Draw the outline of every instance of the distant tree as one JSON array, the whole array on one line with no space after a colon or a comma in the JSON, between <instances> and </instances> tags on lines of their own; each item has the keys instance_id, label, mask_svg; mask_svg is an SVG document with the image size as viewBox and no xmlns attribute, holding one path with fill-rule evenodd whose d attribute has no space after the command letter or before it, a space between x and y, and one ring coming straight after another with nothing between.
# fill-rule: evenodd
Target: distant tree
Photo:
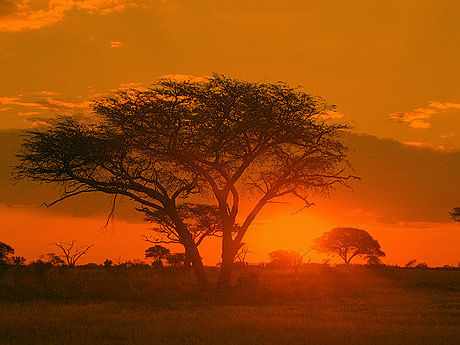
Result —
<instances>
[{"instance_id":1,"label":"distant tree","mask_svg":"<svg viewBox=\"0 0 460 345\"><path fill-rule=\"evenodd\" d=\"M166 259L167 259L170 254L170 250L160 245L155 245L155 246L147 248L145 251L145 258L149 259L153 259L153 264L156 265L161 266L163 265L162 261Z\"/></svg>"},{"instance_id":2,"label":"distant tree","mask_svg":"<svg viewBox=\"0 0 460 345\"><path fill-rule=\"evenodd\" d=\"M339 227L325 233L314 241L313 247L317 252L337 255L344 260L345 264L349 264L352 259L357 256L369 256L380 257L385 256L385 252L381 251L379 243L366 231L354 228Z\"/></svg>"},{"instance_id":3,"label":"distant tree","mask_svg":"<svg viewBox=\"0 0 460 345\"><path fill-rule=\"evenodd\" d=\"M246 264L246 258L249 253L252 253L249 249L248 245L244 243L239 250L236 255L236 258L238 262L241 266L245 266Z\"/></svg>"},{"instance_id":4,"label":"distant tree","mask_svg":"<svg viewBox=\"0 0 460 345\"><path fill-rule=\"evenodd\" d=\"M415 267L416 268L423 269L428 268L428 264L424 262L420 262L422 263L418 263Z\"/></svg>"},{"instance_id":5,"label":"distant tree","mask_svg":"<svg viewBox=\"0 0 460 345\"><path fill-rule=\"evenodd\" d=\"M167 254L166 260L169 266L176 267L176 268L183 267L184 267L185 259L185 253L172 253L168 255Z\"/></svg>"},{"instance_id":6,"label":"distant tree","mask_svg":"<svg viewBox=\"0 0 460 345\"><path fill-rule=\"evenodd\" d=\"M417 260L415 259L411 259L413 260L408 261L405 265L404 267L408 268L416 266L415 265Z\"/></svg>"},{"instance_id":7,"label":"distant tree","mask_svg":"<svg viewBox=\"0 0 460 345\"><path fill-rule=\"evenodd\" d=\"M43 257L44 262L51 264L53 266L61 266L65 264L64 260L58 255L54 253L48 253Z\"/></svg>"},{"instance_id":8,"label":"distant tree","mask_svg":"<svg viewBox=\"0 0 460 345\"><path fill-rule=\"evenodd\" d=\"M274 267L281 268L294 268L299 267L303 260L302 257L298 252L293 251L281 250L281 249L276 251L268 253L270 261L269 265Z\"/></svg>"},{"instance_id":9,"label":"distant tree","mask_svg":"<svg viewBox=\"0 0 460 345\"><path fill-rule=\"evenodd\" d=\"M108 259L106 259L103 264L105 268L106 267L111 267L113 264L112 260Z\"/></svg>"},{"instance_id":10,"label":"distant tree","mask_svg":"<svg viewBox=\"0 0 460 345\"><path fill-rule=\"evenodd\" d=\"M12 264L17 266L21 266L25 265L26 259L24 257L20 256L13 256L11 259Z\"/></svg>"},{"instance_id":11,"label":"distant tree","mask_svg":"<svg viewBox=\"0 0 460 345\"><path fill-rule=\"evenodd\" d=\"M14 254L14 250L12 247L5 243L0 241L0 264L4 264L2 265L9 264L10 262L10 255L12 255Z\"/></svg>"},{"instance_id":12,"label":"distant tree","mask_svg":"<svg viewBox=\"0 0 460 345\"><path fill-rule=\"evenodd\" d=\"M55 242L54 245L62 251L65 262L69 267L74 267L79 259L88 252L90 248L94 246L94 244L89 245L75 246L76 240L73 240L69 243L63 241Z\"/></svg>"},{"instance_id":13,"label":"distant tree","mask_svg":"<svg viewBox=\"0 0 460 345\"><path fill-rule=\"evenodd\" d=\"M460 207L455 207L450 214L453 220L459 222L460 222Z\"/></svg>"}]
</instances>

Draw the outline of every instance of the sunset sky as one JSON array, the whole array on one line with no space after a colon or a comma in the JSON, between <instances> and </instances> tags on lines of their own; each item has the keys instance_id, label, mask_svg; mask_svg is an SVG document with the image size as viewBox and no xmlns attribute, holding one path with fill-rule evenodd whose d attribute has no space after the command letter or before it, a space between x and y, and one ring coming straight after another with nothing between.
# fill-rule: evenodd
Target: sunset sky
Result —
<instances>
[{"instance_id":1,"label":"sunset sky","mask_svg":"<svg viewBox=\"0 0 460 345\"><path fill-rule=\"evenodd\" d=\"M353 130L346 140L351 149L350 160L361 181L352 184L353 190L339 189L329 198L313 198L316 205L295 215L299 205L289 203L266 208L248 233L249 261L268 260L267 253L277 249L306 251L315 237L336 226L350 226L365 229L377 239L386 253L385 263L402 265L413 258L434 265L456 265L460 260L460 225L449 218L452 207L460 207L460 24L460 2L455 0L271 1L78 0L0 0L0 240L16 248L16 254L33 260L54 250L52 241L78 239L81 244L96 243L85 261L142 259L147 244L140 239L148 227L135 213L129 201L120 201L115 223L103 232L105 216L110 209L110 200L101 195L80 197L48 209L39 206L56 198L60 190L25 182L12 183L9 170L21 140L19 130L43 126L57 114L70 114L79 118L90 116L91 101L121 88L143 88L164 75L173 78L204 77L216 72L252 82L286 81L292 86L302 85L306 90L337 106L336 120L352 124ZM217 242L206 243L203 252L205 263L214 264L219 260ZM323 256L312 254L313 261L321 262Z\"/></svg>"}]
</instances>

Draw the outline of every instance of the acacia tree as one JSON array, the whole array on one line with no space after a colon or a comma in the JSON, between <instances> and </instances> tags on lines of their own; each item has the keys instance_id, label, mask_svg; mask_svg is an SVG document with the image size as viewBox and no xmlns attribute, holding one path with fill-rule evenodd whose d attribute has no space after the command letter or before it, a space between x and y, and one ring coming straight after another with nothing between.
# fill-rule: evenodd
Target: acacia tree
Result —
<instances>
[{"instance_id":1,"label":"acacia tree","mask_svg":"<svg viewBox=\"0 0 460 345\"><path fill-rule=\"evenodd\" d=\"M54 245L62 251L65 261L69 267L74 267L79 259L88 252L90 248L94 246L94 244L89 245L75 246L76 241L72 240L71 242L62 242L64 241L55 242ZM59 261L60 258L53 253L49 253L48 255L50 259L50 263L58 265L65 262L62 260Z\"/></svg>"},{"instance_id":2,"label":"acacia tree","mask_svg":"<svg viewBox=\"0 0 460 345\"><path fill-rule=\"evenodd\" d=\"M19 175L46 182L63 182L72 186L65 197L85 192L100 191L107 193L126 195L147 208L164 211L176 225L180 240L189 255L201 286L206 286L202 263L193 237L177 211L177 201L191 193L200 191L204 197L212 197L216 203L222 228L222 263L218 286L221 290L229 286L233 262L248 229L263 207L278 198L293 197L300 199L306 207L312 205L310 198L313 193L329 193L335 184L343 184L352 177L345 172L348 166L346 157L347 149L341 141L341 135L348 130L347 125L326 123L321 116L334 109L320 98L309 95L299 88L291 88L283 83L266 84L240 81L219 75L214 75L202 82L179 82L161 79L146 91L124 91L95 103L94 110L101 120L97 125L86 126L71 120L60 121L46 132L30 131L20 158ZM243 215L240 211L241 201L250 194L254 203L244 200L250 209ZM235 231L238 219L242 225Z\"/></svg>"},{"instance_id":3,"label":"acacia tree","mask_svg":"<svg viewBox=\"0 0 460 345\"><path fill-rule=\"evenodd\" d=\"M169 249L164 247L160 245L155 245L155 246L147 248L145 251L145 257L149 259L153 259L153 263L159 266L163 266L162 261L163 260L167 259L170 254L171 254Z\"/></svg>"},{"instance_id":4,"label":"acacia tree","mask_svg":"<svg viewBox=\"0 0 460 345\"><path fill-rule=\"evenodd\" d=\"M339 227L325 233L314 241L313 247L317 252L336 255L343 259L345 264L349 264L352 259L357 256L361 256L372 257L374 261L377 258L385 256L385 253L380 249L380 245L369 233L364 230L353 228Z\"/></svg>"},{"instance_id":5,"label":"acacia tree","mask_svg":"<svg viewBox=\"0 0 460 345\"><path fill-rule=\"evenodd\" d=\"M14 171L16 178L23 178L44 183L58 183L64 188L60 198L46 205L51 206L65 199L84 193L102 192L116 197L118 195L125 196L137 202L139 206L162 211L167 214L172 221L191 261L200 289L208 289L208 284L201 259L191 235L187 229L176 209L178 201L188 196L197 186L197 177L184 171L175 174L175 164L157 151L147 151L135 144L135 140L105 114L102 105L107 102L103 99L95 106L93 123L82 123L68 117L59 117L45 130L31 130L26 132L21 151L17 156L20 160ZM167 107L159 103L157 109L166 119Z\"/></svg>"},{"instance_id":6,"label":"acacia tree","mask_svg":"<svg viewBox=\"0 0 460 345\"><path fill-rule=\"evenodd\" d=\"M134 117L126 114L138 106L125 96L113 101L106 108L106 113L121 125L131 137L139 138L141 133L150 132L149 139L167 135L171 144L163 149L183 170L197 174L200 180L217 202L223 230L222 243L222 263L218 287L223 289L229 286L233 262L248 229L263 207L278 198L291 196L300 199L307 207L313 204L308 200L313 193L328 193L336 183L343 183L353 177L345 173L348 166L346 156L347 150L339 138L348 129L346 125L325 123L320 117L333 109L320 98L311 96L300 89L293 89L282 83L271 84L243 82L219 75L215 75L206 81L197 83L162 81L147 92L140 92L135 99L142 99L144 108L152 108L157 101L180 103L169 115L170 123L167 134L149 112L136 111ZM240 215L240 203L247 190L256 200L246 214ZM158 148L156 141L152 143L139 140L139 144L149 148ZM234 234L234 228L238 218L242 220L240 228Z\"/></svg>"}]
</instances>

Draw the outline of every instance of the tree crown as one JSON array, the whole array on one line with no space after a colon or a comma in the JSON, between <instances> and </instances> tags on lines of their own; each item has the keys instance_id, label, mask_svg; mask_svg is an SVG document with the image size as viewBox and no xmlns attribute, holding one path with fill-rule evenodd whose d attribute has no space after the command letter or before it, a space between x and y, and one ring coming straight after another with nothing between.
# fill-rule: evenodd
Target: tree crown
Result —
<instances>
[{"instance_id":1,"label":"tree crown","mask_svg":"<svg viewBox=\"0 0 460 345\"><path fill-rule=\"evenodd\" d=\"M354 256L368 256L381 257L386 255L380 248L380 245L367 231L354 228L339 227L325 233L314 241L313 247L316 251L329 254L337 255L343 259L348 264Z\"/></svg>"}]
</instances>

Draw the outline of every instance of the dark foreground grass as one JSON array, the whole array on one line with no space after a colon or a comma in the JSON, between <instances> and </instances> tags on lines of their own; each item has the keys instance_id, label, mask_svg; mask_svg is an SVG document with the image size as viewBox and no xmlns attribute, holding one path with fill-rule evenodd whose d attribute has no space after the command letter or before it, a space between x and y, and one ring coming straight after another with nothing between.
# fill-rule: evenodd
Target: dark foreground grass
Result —
<instances>
[{"instance_id":1,"label":"dark foreground grass","mask_svg":"<svg viewBox=\"0 0 460 345\"><path fill-rule=\"evenodd\" d=\"M287 344L458 344L460 337L460 270L414 270L387 268L347 267L330 268L310 265L298 273L256 270L260 283L234 289L225 295L201 294L196 290L192 276L182 272L158 271L143 268L111 269L98 268L84 269L52 269L39 272L20 268L2 272L0 278L0 344ZM247 273L242 270L235 275Z\"/></svg>"}]
</instances>

